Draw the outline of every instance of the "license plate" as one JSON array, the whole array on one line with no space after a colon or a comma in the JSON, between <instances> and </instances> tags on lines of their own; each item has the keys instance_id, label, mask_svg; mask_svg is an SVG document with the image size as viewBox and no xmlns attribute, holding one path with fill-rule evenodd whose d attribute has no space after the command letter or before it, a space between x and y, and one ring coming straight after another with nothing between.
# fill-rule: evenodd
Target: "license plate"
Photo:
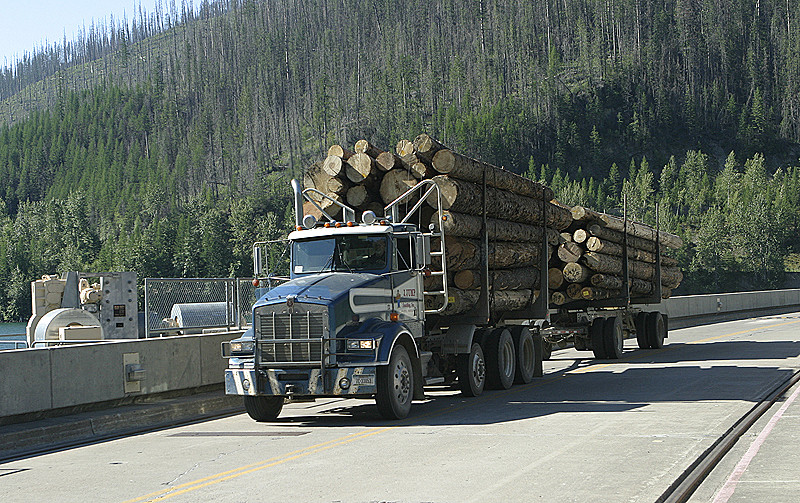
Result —
<instances>
[{"instance_id":1,"label":"license plate","mask_svg":"<svg viewBox=\"0 0 800 503\"><path fill-rule=\"evenodd\" d=\"M353 384L359 386L370 386L375 385L375 375L353 375Z\"/></svg>"}]
</instances>

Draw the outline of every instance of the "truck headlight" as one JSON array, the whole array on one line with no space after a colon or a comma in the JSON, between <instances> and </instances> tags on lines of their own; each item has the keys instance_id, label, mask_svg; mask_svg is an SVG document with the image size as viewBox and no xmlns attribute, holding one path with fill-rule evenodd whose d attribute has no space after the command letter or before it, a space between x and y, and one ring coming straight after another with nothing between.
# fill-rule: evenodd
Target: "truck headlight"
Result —
<instances>
[{"instance_id":1,"label":"truck headlight","mask_svg":"<svg viewBox=\"0 0 800 503\"><path fill-rule=\"evenodd\" d=\"M375 346L375 340L371 339L348 339L347 344L347 350L374 350Z\"/></svg>"},{"instance_id":2,"label":"truck headlight","mask_svg":"<svg viewBox=\"0 0 800 503\"><path fill-rule=\"evenodd\" d=\"M230 344L230 349L232 354L254 354L254 341L232 341Z\"/></svg>"}]
</instances>

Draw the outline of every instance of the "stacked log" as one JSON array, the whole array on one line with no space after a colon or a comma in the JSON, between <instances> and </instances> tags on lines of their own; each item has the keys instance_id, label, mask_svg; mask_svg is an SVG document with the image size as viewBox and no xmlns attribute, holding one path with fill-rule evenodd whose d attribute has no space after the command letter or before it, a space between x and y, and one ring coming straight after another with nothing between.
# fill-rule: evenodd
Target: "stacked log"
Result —
<instances>
[{"instance_id":1,"label":"stacked log","mask_svg":"<svg viewBox=\"0 0 800 503\"><path fill-rule=\"evenodd\" d=\"M661 293L663 298L668 298L672 290L679 285L683 277L675 259L664 254L665 249L682 247L682 241L678 236L655 229L641 222L625 221L618 217L598 212L579 206L570 209L573 220L568 232L560 233L560 242L556 254L551 260L550 267L562 269L564 282L551 293L551 304L566 305L575 300L596 301L611 299L620 299L624 296L623 257L628 256L628 290L632 298L651 297L656 293L656 260L660 260L661 274ZM658 237L660 248L655 244Z\"/></svg>"},{"instance_id":2,"label":"stacked log","mask_svg":"<svg viewBox=\"0 0 800 503\"><path fill-rule=\"evenodd\" d=\"M675 260L664 255L657 257L656 238L662 249L681 247L680 238L638 222L628 221L581 207L569 208L553 200L554 194L550 188L506 170L453 151L429 135L421 134L412 141L400 140L393 149L384 150L363 139L356 142L352 151L340 145L330 146L325 159L309 168L304 179L305 186L314 188L328 197L313 195L315 202L334 218L341 218L341 210L327 198L343 202L359 212L370 210L382 215L383 208L423 180L432 180L438 189L431 192L412 220L425 228L431 225L444 233L448 277L449 305L444 314L461 314L474 308L484 280L490 287L490 308L496 312L528 308L538 294L543 250L548 254L547 279L551 305L566 305L577 300L596 300L620 297L623 291L622 258L626 253L629 260L629 288L632 295L650 295L654 292L655 262L660 259L662 271L662 294L676 287L683 278ZM484 231L488 240L488 277L482 278L481 251ZM403 202L404 211L409 211L418 201L421 192ZM439 291L443 285L441 277L437 276L427 281ZM320 217L320 211L305 203L304 210ZM431 266L441 268L441 259Z\"/></svg>"}]
</instances>

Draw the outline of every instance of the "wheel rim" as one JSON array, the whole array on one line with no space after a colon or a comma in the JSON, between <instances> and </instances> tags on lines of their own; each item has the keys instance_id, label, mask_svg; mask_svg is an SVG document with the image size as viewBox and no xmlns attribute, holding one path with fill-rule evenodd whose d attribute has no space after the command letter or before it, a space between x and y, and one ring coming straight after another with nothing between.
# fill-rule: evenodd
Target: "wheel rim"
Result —
<instances>
[{"instance_id":1,"label":"wheel rim","mask_svg":"<svg viewBox=\"0 0 800 503\"><path fill-rule=\"evenodd\" d=\"M483 359L477 352L473 354L471 369L471 373L474 384L475 383L476 387L480 387L483 383L485 379L485 364Z\"/></svg>"},{"instance_id":2,"label":"wheel rim","mask_svg":"<svg viewBox=\"0 0 800 503\"><path fill-rule=\"evenodd\" d=\"M507 377L511 376L513 372L514 364L513 357L514 359L513 342L510 338L504 342L502 349L502 355L503 357L501 362L503 375Z\"/></svg>"},{"instance_id":3,"label":"wheel rim","mask_svg":"<svg viewBox=\"0 0 800 503\"><path fill-rule=\"evenodd\" d=\"M405 361L400 360L396 365L394 373L394 390L399 403L405 403L409 398L411 389L410 382L410 373Z\"/></svg>"}]
</instances>

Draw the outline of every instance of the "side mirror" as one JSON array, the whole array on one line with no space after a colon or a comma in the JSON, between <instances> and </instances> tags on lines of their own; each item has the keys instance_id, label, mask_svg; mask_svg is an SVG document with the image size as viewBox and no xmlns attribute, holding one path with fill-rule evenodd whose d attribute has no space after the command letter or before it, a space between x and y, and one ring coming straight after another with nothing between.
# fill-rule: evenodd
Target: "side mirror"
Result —
<instances>
[{"instance_id":1,"label":"side mirror","mask_svg":"<svg viewBox=\"0 0 800 503\"><path fill-rule=\"evenodd\" d=\"M263 251L261 246L255 245L253 251L253 267L254 277L260 277L263 273Z\"/></svg>"}]
</instances>

